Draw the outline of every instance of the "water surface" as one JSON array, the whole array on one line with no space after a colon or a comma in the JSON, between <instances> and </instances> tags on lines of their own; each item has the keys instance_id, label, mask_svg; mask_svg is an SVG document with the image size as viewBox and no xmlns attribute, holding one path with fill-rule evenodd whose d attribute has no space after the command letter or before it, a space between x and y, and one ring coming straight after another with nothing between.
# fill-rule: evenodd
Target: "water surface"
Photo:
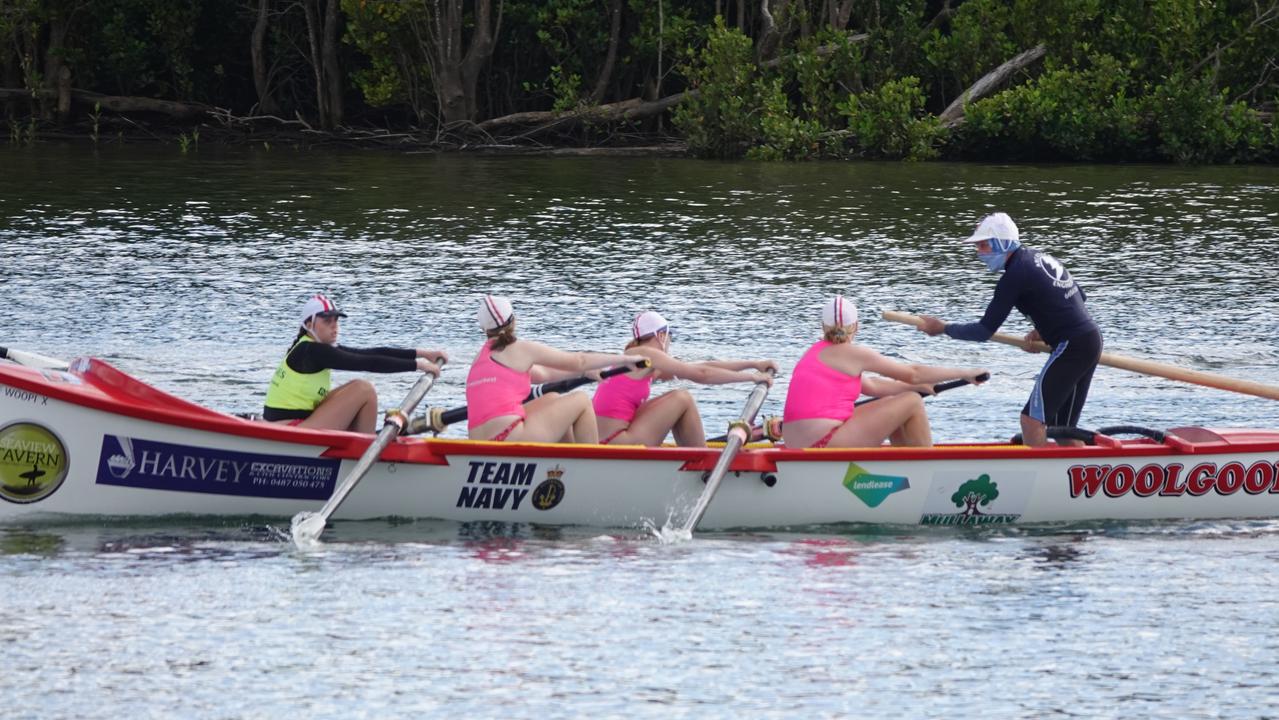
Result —
<instances>
[{"instance_id":1,"label":"water surface","mask_svg":"<svg viewBox=\"0 0 1279 720\"><path fill-rule=\"evenodd\" d=\"M7 717L389 717L925 717L1262 717L1279 715L1274 664L1279 523L1257 520L964 529L837 527L712 534L665 546L645 531L392 521L338 523L319 553L294 552L274 518L192 519L0 526L0 690ZM284 149L181 155L174 149L0 148L0 344L58 356L97 355L170 392L232 412L258 410L271 372L289 344L304 297L322 289L344 306L343 342L446 347L455 359L427 402L460 405L465 368L480 342L473 315L484 291L513 297L525 336L572 349L620 350L635 312L656 308L675 325L675 353L683 358L773 357L789 368L816 334L820 302L840 291L862 307L861 341L902 360L989 367L995 379L927 401L938 440L1007 438L1042 358L999 345L932 339L877 318L885 308L977 320L996 281L961 241L985 212L1009 211L1029 244L1053 251L1083 284L1110 351L1279 385L1279 169L1257 168L710 163L677 160L549 159L294 153ZM1277 426L1275 402L1103 368L1082 424ZM738 412L749 387L694 387L712 435ZM374 377L386 405L405 395L411 377ZM784 374L764 410L780 414ZM1014 315L1003 331L1023 333L1029 325Z\"/></svg>"}]
</instances>

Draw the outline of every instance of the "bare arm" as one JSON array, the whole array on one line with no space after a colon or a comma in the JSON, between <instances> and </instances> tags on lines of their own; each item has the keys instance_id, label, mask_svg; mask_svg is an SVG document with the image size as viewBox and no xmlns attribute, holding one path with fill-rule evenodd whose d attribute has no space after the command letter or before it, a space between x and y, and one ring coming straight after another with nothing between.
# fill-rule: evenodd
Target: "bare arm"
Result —
<instances>
[{"instance_id":1,"label":"bare arm","mask_svg":"<svg viewBox=\"0 0 1279 720\"><path fill-rule=\"evenodd\" d=\"M721 361L717 360L703 361L696 364L699 364L722 368L735 371L752 370L756 370L760 372L765 372L771 369L776 374L779 369L776 362L768 359L762 360L733 360Z\"/></svg>"},{"instance_id":2,"label":"bare arm","mask_svg":"<svg viewBox=\"0 0 1279 720\"><path fill-rule=\"evenodd\" d=\"M841 370L855 374L865 371L873 372L908 385L928 385L954 379L967 379L977 384L976 377L987 371L980 368L962 368L903 363L890 359L867 347L856 345L854 346L842 346L837 358Z\"/></svg>"},{"instance_id":3,"label":"bare arm","mask_svg":"<svg viewBox=\"0 0 1279 720\"><path fill-rule=\"evenodd\" d=\"M656 348L648 347L635 348L632 352L641 353L652 361L656 376L660 379L683 379L702 384L724 384L740 382L768 382L771 386L771 377L761 372L743 369L731 369L718 364L714 361L709 362L689 363L681 361Z\"/></svg>"},{"instance_id":4,"label":"bare arm","mask_svg":"<svg viewBox=\"0 0 1279 720\"><path fill-rule=\"evenodd\" d=\"M874 397L880 397L889 396L906 392L920 392L928 395L935 394L931 384L910 384L888 378L876 376L863 376L862 393Z\"/></svg>"},{"instance_id":5,"label":"bare arm","mask_svg":"<svg viewBox=\"0 0 1279 720\"><path fill-rule=\"evenodd\" d=\"M532 341L519 341L518 345L521 352L521 360L526 361L524 368L530 371L536 366L543 366L543 371L561 371L566 373L565 377L573 377L582 375L589 371L619 365L635 363L643 359L639 354L629 355L588 352L567 352ZM509 349L516 349L515 344Z\"/></svg>"}]
</instances>

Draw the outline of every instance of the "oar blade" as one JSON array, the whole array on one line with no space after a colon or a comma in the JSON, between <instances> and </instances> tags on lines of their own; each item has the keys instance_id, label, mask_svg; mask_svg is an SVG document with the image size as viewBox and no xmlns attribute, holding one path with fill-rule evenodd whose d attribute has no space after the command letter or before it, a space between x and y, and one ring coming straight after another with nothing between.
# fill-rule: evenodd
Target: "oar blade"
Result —
<instances>
[{"instance_id":1,"label":"oar blade","mask_svg":"<svg viewBox=\"0 0 1279 720\"><path fill-rule=\"evenodd\" d=\"M326 519L316 512L302 511L293 516L290 528L291 535L295 545L300 548L312 547L318 544L319 538L326 526Z\"/></svg>"}]
</instances>

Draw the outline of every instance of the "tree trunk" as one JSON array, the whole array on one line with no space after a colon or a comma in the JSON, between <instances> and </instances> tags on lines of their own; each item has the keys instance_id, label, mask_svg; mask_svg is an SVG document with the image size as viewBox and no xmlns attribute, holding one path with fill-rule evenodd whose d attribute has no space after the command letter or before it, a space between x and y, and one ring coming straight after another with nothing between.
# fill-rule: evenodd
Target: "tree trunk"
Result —
<instances>
[{"instance_id":1,"label":"tree trunk","mask_svg":"<svg viewBox=\"0 0 1279 720\"><path fill-rule=\"evenodd\" d=\"M781 38L781 32L777 27L773 12L770 8L770 0L760 0L760 6L761 28L757 45L757 62L762 62L772 57L780 44ZM786 13L789 0L778 0L777 14Z\"/></svg>"},{"instance_id":2,"label":"tree trunk","mask_svg":"<svg viewBox=\"0 0 1279 720\"><path fill-rule=\"evenodd\" d=\"M495 20L492 11L492 0L474 0L474 25L466 52L462 52L463 45L462 30L465 17L462 0L433 0L432 39L434 47L430 48L432 76L445 125L473 121L478 115L478 81L493 52L500 27L503 6L500 0Z\"/></svg>"},{"instance_id":3,"label":"tree trunk","mask_svg":"<svg viewBox=\"0 0 1279 720\"><path fill-rule=\"evenodd\" d=\"M610 14L611 18L609 44L604 64L600 72L594 89L591 95L591 103L597 105L603 101L609 82L611 82L619 45L623 6L622 0L611 0Z\"/></svg>"},{"instance_id":4,"label":"tree trunk","mask_svg":"<svg viewBox=\"0 0 1279 720\"><path fill-rule=\"evenodd\" d=\"M312 66L315 89L316 106L321 126L327 128L329 123L327 114L328 104L325 98L325 90L326 86L323 79L323 68L320 56L319 22L313 0L303 0L302 5L306 19L310 60Z\"/></svg>"},{"instance_id":5,"label":"tree trunk","mask_svg":"<svg viewBox=\"0 0 1279 720\"><path fill-rule=\"evenodd\" d=\"M102 109L120 113L156 113L182 120L197 118L213 110L212 107L198 103L179 102L140 97L104 95L86 90L68 89L70 101L88 106L98 104ZM54 89L41 89L33 91L25 88L0 88L0 102L11 100L30 99L34 96L43 100L58 101L59 91Z\"/></svg>"},{"instance_id":6,"label":"tree trunk","mask_svg":"<svg viewBox=\"0 0 1279 720\"><path fill-rule=\"evenodd\" d=\"M984 76L966 90L937 117L944 127L955 127L963 122L966 103L978 100L991 94L1001 88L1011 76L1042 58L1046 53L1046 46L1042 44L1019 54Z\"/></svg>"},{"instance_id":7,"label":"tree trunk","mask_svg":"<svg viewBox=\"0 0 1279 720\"><path fill-rule=\"evenodd\" d=\"M316 101L321 127L326 130L333 130L342 122L344 113L342 91L343 80L338 59L337 47L339 18L339 0L326 0L322 18L317 7L322 0L306 0L302 3L306 17L310 47L310 58L313 66L316 91Z\"/></svg>"},{"instance_id":8,"label":"tree trunk","mask_svg":"<svg viewBox=\"0 0 1279 720\"><path fill-rule=\"evenodd\" d=\"M344 80L339 61L338 42L340 34L340 0L327 0L327 4L323 29L322 60L325 79L327 85L326 94L328 105L329 125L324 129L333 130L344 121L344 101L343 92Z\"/></svg>"},{"instance_id":9,"label":"tree trunk","mask_svg":"<svg viewBox=\"0 0 1279 720\"><path fill-rule=\"evenodd\" d=\"M251 54L253 77L258 100L258 108L263 114L274 115L279 114L279 108L270 90L268 77L265 44L268 27L270 0L259 0L258 12L255 25L251 37Z\"/></svg>"},{"instance_id":10,"label":"tree trunk","mask_svg":"<svg viewBox=\"0 0 1279 720\"><path fill-rule=\"evenodd\" d=\"M60 88L63 81L62 72L65 68L63 59L66 37L70 28L70 18L55 10L49 17L47 45L44 55L43 87L54 89ZM62 114L62 97L58 94L59 101L56 106L60 122L63 118ZM47 119L50 115L51 107L43 105L43 114ZM66 84L69 93L69 77ZM69 97L67 110L69 113Z\"/></svg>"}]
</instances>

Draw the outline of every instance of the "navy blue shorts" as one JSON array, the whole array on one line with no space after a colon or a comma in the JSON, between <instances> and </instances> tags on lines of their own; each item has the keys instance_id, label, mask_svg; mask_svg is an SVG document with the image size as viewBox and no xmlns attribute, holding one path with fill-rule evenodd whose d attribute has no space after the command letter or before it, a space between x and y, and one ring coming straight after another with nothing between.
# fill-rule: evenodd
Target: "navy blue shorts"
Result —
<instances>
[{"instance_id":1,"label":"navy blue shorts","mask_svg":"<svg viewBox=\"0 0 1279 720\"><path fill-rule=\"evenodd\" d=\"M1058 344L1036 379L1030 398L1023 408L1022 413L1049 426L1077 426L1102 349L1103 343L1100 333L1095 330Z\"/></svg>"}]
</instances>

